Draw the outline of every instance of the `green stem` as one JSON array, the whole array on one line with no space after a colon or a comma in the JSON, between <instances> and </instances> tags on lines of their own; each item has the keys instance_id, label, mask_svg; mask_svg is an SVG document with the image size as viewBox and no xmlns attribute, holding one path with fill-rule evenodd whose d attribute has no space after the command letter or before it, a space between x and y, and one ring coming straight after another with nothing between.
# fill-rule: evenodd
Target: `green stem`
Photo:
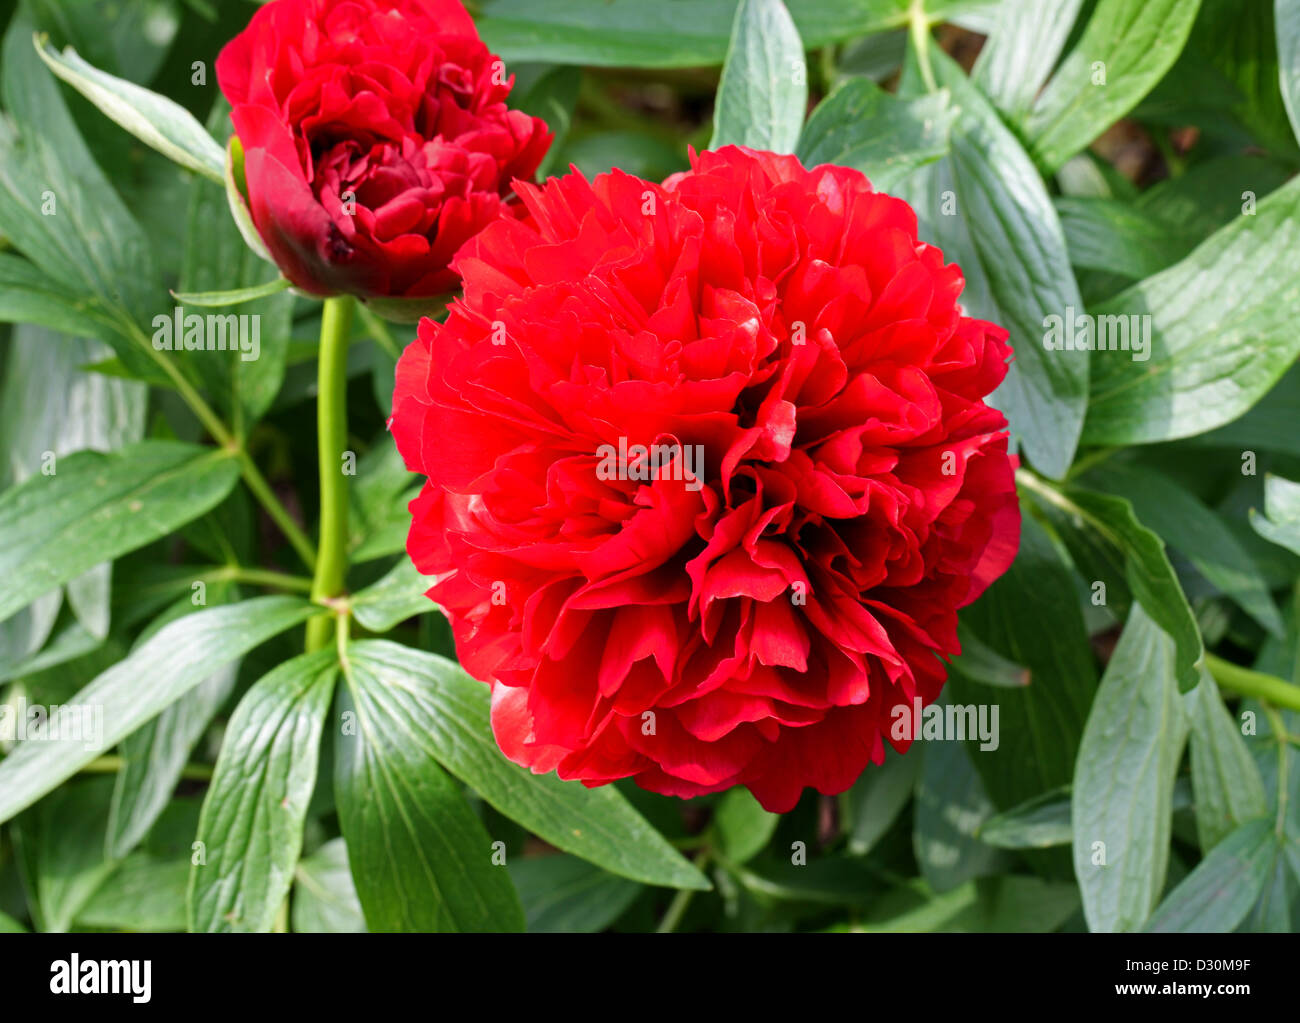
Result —
<instances>
[{"instance_id":1,"label":"green stem","mask_svg":"<svg viewBox=\"0 0 1300 1023\"><path fill-rule=\"evenodd\" d=\"M118 773L126 767L126 761L124 757L117 755L106 755L97 758L80 768L81 773L102 774ZM211 765L197 764L188 764L182 769L181 778L186 780L211 781L215 770Z\"/></svg>"},{"instance_id":2,"label":"green stem","mask_svg":"<svg viewBox=\"0 0 1300 1023\"><path fill-rule=\"evenodd\" d=\"M318 367L317 426L321 510L320 515L320 535L311 598L322 601L339 596L343 590L347 561L348 505L342 459L347 443L346 399L347 377L347 354L353 315L353 299L346 295L325 300L322 320ZM332 637L333 616L321 615L308 621L306 647L309 652L324 647Z\"/></svg>"},{"instance_id":3,"label":"green stem","mask_svg":"<svg viewBox=\"0 0 1300 1023\"><path fill-rule=\"evenodd\" d=\"M121 319L122 323L138 344L149 355L171 382L182 399L211 436L222 446L237 454L240 462L242 477L254 495L309 567L314 567L314 554L310 543L279 500L275 496L240 441L207 403L171 359L154 349L152 343L132 320Z\"/></svg>"},{"instance_id":4,"label":"green stem","mask_svg":"<svg viewBox=\"0 0 1300 1023\"><path fill-rule=\"evenodd\" d=\"M1277 677L1240 666L1207 652L1205 656L1206 666L1218 685L1241 695L1252 697L1269 704L1294 710L1300 710L1300 686L1292 685Z\"/></svg>"},{"instance_id":5,"label":"green stem","mask_svg":"<svg viewBox=\"0 0 1300 1023\"><path fill-rule=\"evenodd\" d=\"M680 924L695 894L695 889L682 889L677 891L657 929L657 933L672 933ZM707 848L695 859L695 866L703 872L707 868L711 854Z\"/></svg>"},{"instance_id":6,"label":"green stem","mask_svg":"<svg viewBox=\"0 0 1300 1023\"><path fill-rule=\"evenodd\" d=\"M183 400L210 434L220 445L234 449L237 445L234 437L226 425L207 403L171 359L154 348L152 342L133 321L124 317L120 319L141 349L149 355L171 382Z\"/></svg>"},{"instance_id":7,"label":"green stem","mask_svg":"<svg viewBox=\"0 0 1300 1023\"><path fill-rule=\"evenodd\" d=\"M916 53L921 74L928 92L937 92L937 85L930 59L929 48L930 42L929 23L921 0L913 0L909 15L910 36Z\"/></svg>"},{"instance_id":8,"label":"green stem","mask_svg":"<svg viewBox=\"0 0 1300 1023\"><path fill-rule=\"evenodd\" d=\"M312 580L306 577L269 570L234 565L216 570L205 578L212 580L220 580L251 585L262 586L305 593L310 593L312 586Z\"/></svg>"}]
</instances>

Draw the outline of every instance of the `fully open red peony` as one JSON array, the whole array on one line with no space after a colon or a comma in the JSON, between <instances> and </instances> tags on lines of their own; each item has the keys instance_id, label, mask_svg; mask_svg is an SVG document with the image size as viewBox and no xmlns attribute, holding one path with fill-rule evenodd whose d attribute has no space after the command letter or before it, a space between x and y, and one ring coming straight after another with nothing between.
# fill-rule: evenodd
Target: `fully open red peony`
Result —
<instances>
[{"instance_id":1,"label":"fully open red peony","mask_svg":"<svg viewBox=\"0 0 1300 1023\"><path fill-rule=\"evenodd\" d=\"M412 510L408 550L419 570L440 578L429 594L450 616L463 666L492 687L492 723L502 751L517 763L595 785L626 777L655 792L691 797L743 784L772 812L792 809L805 785L838 794L883 755L895 704L935 700L946 678L943 657L958 653L957 613L1008 567L1019 545L1019 514L1002 415L982 401L1006 373L1006 331L961 313L962 271L917 237L916 217L905 202L874 191L862 173L831 165L805 170L796 158L730 147L692 156L692 169L657 185L617 171L589 180L575 172L538 188L518 184L528 217L493 224L462 249L456 264L465 288L444 326L426 319L399 363L391 427L407 466L429 477Z\"/></svg>"}]
</instances>

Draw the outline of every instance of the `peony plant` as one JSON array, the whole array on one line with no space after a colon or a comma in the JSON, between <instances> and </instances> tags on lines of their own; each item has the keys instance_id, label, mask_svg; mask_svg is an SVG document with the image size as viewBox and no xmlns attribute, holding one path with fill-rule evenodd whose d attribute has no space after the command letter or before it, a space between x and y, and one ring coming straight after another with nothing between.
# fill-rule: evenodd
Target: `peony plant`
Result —
<instances>
[{"instance_id":1,"label":"peony plant","mask_svg":"<svg viewBox=\"0 0 1300 1023\"><path fill-rule=\"evenodd\" d=\"M129 6L24 0L6 18L0 60L0 821L0 930L265 931L773 930L1158 931L1293 930L1300 919L1300 678L1300 450L1294 445L1300 214L1300 21L1287 4L1121 0L1031 10L1015 0L799 5L763 0L646 4L601 0L210 0Z\"/></svg>"}]
</instances>

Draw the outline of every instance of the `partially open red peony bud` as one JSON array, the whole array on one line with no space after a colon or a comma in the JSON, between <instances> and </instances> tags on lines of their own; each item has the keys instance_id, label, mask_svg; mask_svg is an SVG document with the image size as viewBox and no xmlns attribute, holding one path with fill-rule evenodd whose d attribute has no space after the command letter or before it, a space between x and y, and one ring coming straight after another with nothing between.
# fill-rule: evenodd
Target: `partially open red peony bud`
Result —
<instances>
[{"instance_id":1,"label":"partially open red peony bud","mask_svg":"<svg viewBox=\"0 0 1300 1023\"><path fill-rule=\"evenodd\" d=\"M233 125L241 146L248 207L257 232L286 277L301 289L321 296L347 292L364 298L419 299L446 293L458 285L449 264L460 245L509 209L513 178L531 179L551 140L546 123L505 105L513 80L481 41L459 0L272 0L222 51L216 64L220 87L233 107Z\"/></svg>"}]
</instances>

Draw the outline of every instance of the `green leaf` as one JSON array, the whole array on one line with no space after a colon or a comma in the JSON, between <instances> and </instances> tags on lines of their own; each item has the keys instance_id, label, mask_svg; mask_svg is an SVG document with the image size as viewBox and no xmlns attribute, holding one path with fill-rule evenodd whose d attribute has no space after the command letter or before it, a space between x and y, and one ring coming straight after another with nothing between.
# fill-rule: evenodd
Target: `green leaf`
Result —
<instances>
[{"instance_id":1,"label":"green leaf","mask_svg":"<svg viewBox=\"0 0 1300 1023\"><path fill-rule=\"evenodd\" d=\"M149 321L164 299L160 275L147 237L93 159L65 105L55 81L31 44L32 27L21 13L11 21L4 43L0 77L5 107L13 122L0 117L0 233L55 282L67 301L88 311L86 331L111 344L136 376L158 375L139 324Z\"/></svg>"},{"instance_id":2,"label":"green leaf","mask_svg":"<svg viewBox=\"0 0 1300 1023\"><path fill-rule=\"evenodd\" d=\"M1136 280L1151 276L1174 264L1190 253L1199 239L1194 230L1167 223L1161 218L1130 203L1104 198L1061 198L1053 200L1065 234L1071 263L1075 266L1104 271Z\"/></svg>"},{"instance_id":3,"label":"green leaf","mask_svg":"<svg viewBox=\"0 0 1300 1023\"><path fill-rule=\"evenodd\" d=\"M1300 355L1300 335L1294 330L1290 310L1300 290L1300 182L1296 180L1263 199L1252 216L1241 216L1205 241L1181 262L1127 290L1094 310L1100 324L1102 316L1150 316L1148 361L1135 361L1123 352L1093 352L1093 389L1083 436L1086 444L1122 446L1155 443L1203 433L1239 417L1267 392Z\"/></svg>"},{"instance_id":4,"label":"green leaf","mask_svg":"<svg viewBox=\"0 0 1300 1023\"><path fill-rule=\"evenodd\" d=\"M489 716L489 687L469 677L458 665L439 657L379 639L353 643L348 650L355 677L377 706L381 704L392 719L411 722L412 740L423 755L438 761L497 810L560 849L593 862L612 873L649 884L683 888L708 889L709 882L656 832L611 785L590 789L579 784L562 782L553 775L535 775L507 760L494 741Z\"/></svg>"},{"instance_id":5,"label":"green leaf","mask_svg":"<svg viewBox=\"0 0 1300 1023\"><path fill-rule=\"evenodd\" d=\"M1043 486L1034 486L1033 495L1075 520L1075 527L1085 526L1096 532L1107 545L1122 556L1123 578L1119 581L1127 586L1149 615L1177 644L1176 677L1181 691L1190 691L1199 681L1199 667L1204 651L1200 630L1159 537L1138 520L1130 503L1123 498L1074 487L1058 492Z\"/></svg>"},{"instance_id":6,"label":"green leaf","mask_svg":"<svg viewBox=\"0 0 1300 1023\"><path fill-rule=\"evenodd\" d=\"M133 135L171 160L220 183L224 176L224 155L220 146L185 108L168 98L100 70L87 63L70 46L60 53L38 36L35 41L38 53L56 75L79 91L107 116Z\"/></svg>"},{"instance_id":7,"label":"green leaf","mask_svg":"<svg viewBox=\"0 0 1300 1023\"><path fill-rule=\"evenodd\" d=\"M738 5L714 109L714 132L708 148L715 150L727 145L739 145L782 153L792 153L799 138L807 102L806 66L800 36L782 0L742 0Z\"/></svg>"},{"instance_id":8,"label":"green leaf","mask_svg":"<svg viewBox=\"0 0 1300 1023\"><path fill-rule=\"evenodd\" d=\"M188 897L190 932L269 932L290 889L299 858L307 809L315 786L321 736L338 670L338 652L328 648L296 657L271 671L249 690L232 716L200 819L197 841L202 843L205 860L193 866Z\"/></svg>"},{"instance_id":9,"label":"green leaf","mask_svg":"<svg viewBox=\"0 0 1300 1023\"><path fill-rule=\"evenodd\" d=\"M1225 706L1217 686L1207 670L1202 669L1199 685L1183 699L1191 726L1191 769L1195 800L1197 828L1202 850L1208 852L1238 826L1268 812L1268 804L1260 774L1238 727Z\"/></svg>"},{"instance_id":10,"label":"green leaf","mask_svg":"<svg viewBox=\"0 0 1300 1023\"><path fill-rule=\"evenodd\" d=\"M951 702L983 709L990 738L967 734L966 747L996 808L1006 809L1070 781L1080 738L1097 685L1096 669L1078 599L1074 577L1041 527L1028 515L1022 523L1020 551L1011 566L964 615L967 623L998 655L1028 669L1028 684L994 690L954 673L946 690Z\"/></svg>"},{"instance_id":11,"label":"green leaf","mask_svg":"<svg viewBox=\"0 0 1300 1023\"><path fill-rule=\"evenodd\" d=\"M27 933L25 928L16 920L4 913L0 911L0 933Z\"/></svg>"},{"instance_id":12,"label":"green leaf","mask_svg":"<svg viewBox=\"0 0 1300 1023\"><path fill-rule=\"evenodd\" d=\"M1275 32L1273 2L1267 1L1243 4L1230 0L1203 0L1187 42L1175 64L1132 115L1133 119L1158 132L1190 124L1197 125L1202 139L1235 151L1249 146L1294 160L1298 154L1283 96L1279 55L1280 36Z\"/></svg>"},{"instance_id":13,"label":"green leaf","mask_svg":"<svg viewBox=\"0 0 1300 1023\"><path fill-rule=\"evenodd\" d=\"M986 686L1015 689L1028 685L1033 678L1030 669L1001 655L977 636L967 624L959 622L958 635L962 652L949 663L950 672Z\"/></svg>"},{"instance_id":14,"label":"green leaf","mask_svg":"<svg viewBox=\"0 0 1300 1023\"><path fill-rule=\"evenodd\" d=\"M1170 894L1153 914L1144 929L1154 933L1224 933L1232 931L1246 916L1264 888L1280 850L1269 818L1257 818L1240 826L1214 847L1195 869Z\"/></svg>"},{"instance_id":15,"label":"green leaf","mask_svg":"<svg viewBox=\"0 0 1300 1023\"><path fill-rule=\"evenodd\" d=\"M1041 849L1070 844L1072 839L1070 787L1063 786L1032 798L1011 809L986 820L977 832L979 838L990 845L1007 849Z\"/></svg>"},{"instance_id":16,"label":"green leaf","mask_svg":"<svg viewBox=\"0 0 1300 1023\"><path fill-rule=\"evenodd\" d=\"M237 482L240 467L229 452L169 441L144 441L109 454L83 451L59 459L53 476L38 475L0 494L0 575L9 581L0 595L0 621L32 601L98 564L162 538L219 503Z\"/></svg>"},{"instance_id":17,"label":"green leaf","mask_svg":"<svg viewBox=\"0 0 1300 1023\"><path fill-rule=\"evenodd\" d=\"M82 767L140 727L227 662L311 616L317 609L306 601L290 597L270 596L196 612L168 625L122 661L100 674L70 701L102 715L102 733L99 744L67 739L21 742L0 764L0 822L8 819L75 774Z\"/></svg>"},{"instance_id":18,"label":"green leaf","mask_svg":"<svg viewBox=\"0 0 1300 1023\"><path fill-rule=\"evenodd\" d=\"M154 826L160 815L173 805L171 797L181 779L193 748L236 685L240 664L237 659L226 664L120 743L117 751L123 762L117 773L107 839L109 855L120 859L129 854ZM176 599L149 622L136 638L133 646L140 647L165 626L207 605L195 605L192 591ZM208 605L230 605L242 598L238 586L225 581L214 581L203 591ZM190 590L193 578L184 578L179 586Z\"/></svg>"},{"instance_id":19,"label":"green leaf","mask_svg":"<svg viewBox=\"0 0 1300 1023\"><path fill-rule=\"evenodd\" d=\"M1049 175L1133 108L1174 64L1193 26L1200 0L1099 0L1079 41L1062 62L1027 117L1023 128L1035 160Z\"/></svg>"},{"instance_id":20,"label":"green leaf","mask_svg":"<svg viewBox=\"0 0 1300 1023\"><path fill-rule=\"evenodd\" d=\"M1243 921L1237 928L1237 932L1266 933L1292 933L1292 907L1294 885L1283 846L1291 841L1285 838L1280 839L1278 853L1267 876L1260 896Z\"/></svg>"},{"instance_id":21,"label":"green leaf","mask_svg":"<svg viewBox=\"0 0 1300 1023\"><path fill-rule=\"evenodd\" d=\"M121 341L118 325L114 319L95 303L71 295L46 273L22 257L12 253L0 252L0 322L36 325L66 334L95 338L112 343Z\"/></svg>"},{"instance_id":22,"label":"green leaf","mask_svg":"<svg viewBox=\"0 0 1300 1023\"><path fill-rule=\"evenodd\" d=\"M1138 604L1134 605L1102 680L1083 735L1072 788L1072 812L1074 863L1088 925L1093 932L1133 931L1144 925L1163 889L1169 859L1174 783L1187 731L1175 677L1173 644Z\"/></svg>"},{"instance_id":23,"label":"green leaf","mask_svg":"<svg viewBox=\"0 0 1300 1023\"><path fill-rule=\"evenodd\" d=\"M0 449L7 456L0 464L0 484L17 483L57 467L57 461L47 463L47 451L59 457L83 449L110 451L143 436L146 390L141 384L83 371L85 365L108 354L100 342L60 336L28 323L15 326L7 350L7 368L0 392ZM0 625L0 661L13 664L40 648L47 635L39 623L53 627L60 600L57 590ZM111 566L99 563L68 582L68 604L88 634L101 641L107 634L110 616L108 594ZM15 633L25 633L26 643Z\"/></svg>"},{"instance_id":24,"label":"green leaf","mask_svg":"<svg viewBox=\"0 0 1300 1023\"><path fill-rule=\"evenodd\" d=\"M1072 885L1044 881L1038 878L1009 875L969 881L958 887L936 896L916 907L891 917L872 917L847 929L855 932L876 933L911 933L924 932L947 933L1046 933L1056 930L1078 909L1078 896Z\"/></svg>"},{"instance_id":25,"label":"green leaf","mask_svg":"<svg viewBox=\"0 0 1300 1023\"><path fill-rule=\"evenodd\" d=\"M1295 553L1300 555L1300 484L1272 474L1267 474L1264 483L1265 516L1251 509L1250 522L1257 533L1266 539Z\"/></svg>"},{"instance_id":26,"label":"green leaf","mask_svg":"<svg viewBox=\"0 0 1300 1023\"><path fill-rule=\"evenodd\" d=\"M69 930L81 909L115 868L116 864L105 858L102 840L112 782L110 778L95 778L64 787L14 822L13 835L27 887L35 897L30 909L39 931L63 933Z\"/></svg>"},{"instance_id":27,"label":"green leaf","mask_svg":"<svg viewBox=\"0 0 1300 1023\"><path fill-rule=\"evenodd\" d=\"M185 894L190 872L189 860L184 858L160 858L140 851L126 857L77 914L76 923L80 927L152 932L180 932L185 930Z\"/></svg>"},{"instance_id":28,"label":"green leaf","mask_svg":"<svg viewBox=\"0 0 1300 1023\"><path fill-rule=\"evenodd\" d=\"M509 64L526 61L609 67L698 67L723 63L738 0L676 0L655 4L639 0L485 0L475 22L486 44ZM907 25L910 0L819 0L817 4L797 3L791 13L804 42L811 48ZM930 0L923 6L931 18L951 17L962 12L987 7L987 0Z\"/></svg>"},{"instance_id":29,"label":"green leaf","mask_svg":"<svg viewBox=\"0 0 1300 1023\"><path fill-rule=\"evenodd\" d=\"M181 304L205 307L221 307L238 305L273 295L285 290L289 287L289 282L282 277L262 284L225 291L185 292L172 291L173 297Z\"/></svg>"},{"instance_id":30,"label":"green leaf","mask_svg":"<svg viewBox=\"0 0 1300 1023\"><path fill-rule=\"evenodd\" d=\"M937 81L950 89L958 116L951 129L951 156L911 175L899 186L898 193L912 204L925 228L922 236L942 247L946 261L960 264L967 282L961 301L971 314L1007 327L1015 354L1005 381L993 395L993 402L1005 412L1026 456L1038 470L1054 478L1062 477L1072 463L1087 403L1089 365L1086 352L1049 351L1043 346L1045 316L1084 308L1069 262L1063 230L1037 169L994 110L951 59L938 50L932 54Z\"/></svg>"},{"instance_id":31,"label":"green leaf","mask_svg":"<svg viewBox=\"0 0 1300 1023\"><path fill-rule=\"evenodd\" d=\"M349 649L350 668L344 663L347 685L340 688L339 711L344 730L336 745L335 790L340 822L347 842L352 875L371 932L516 931L524 929L524 914L505 866L494 863L493 842L453 781L425 748L424 720L412 716L411 707L384 688L389 680L378 676L354 658L358 644Z\"/></svg>"},{"instance_id":32,"label":"green leaf","mask_svg":"<svg viewBox=\"0 0 1300 1023\"><path fill-rule=\"evenodd\" d=\"M935 742L910 750L907 759L923 754L920 780L916 792L913 834L913 848L924 878L935 891L948 891L975 877L998 873L1004 865L1001 852L977 839L976 833L982 822L992 815L994 808L972 763L967 743Z\"/></svg>"},{"instance_id":33,"label":"green leaf","mask_svg":"<svg viewBox=\"0 0 1300 1023\"><path fill-rule=\"evenodd\" d=\"M1005 0L997 6L995 25L971 72L972 80L1000 111L1013 120L1019 120L1028 110L1054 66L1069 35L1082 0Z\"/></svg>"},{"instance_id":34,"label":"green leaf","mask_svg":"<svg viewBox=\"0 0 1300 1023\"><path fill-rule=\"evenodd\" d=\"M1183 554L1207 580L1235 602L1266 630L1277 636L1283 635L1284 625L1267 583L1233 533L1219 516L1196 497L1167 476L1150 468L1108 465L1088 478L1102 490L1124 497L1130 502L1137 517L1145 526Z\"/></svg>"},{"instance_id":35,"label":"green leaf","mask_svg":"<svg viewBox=\"0 0 1300 1023\"><path fill-rule=\"evenodd\" d=\"M1257 198L1263 198L1282 186L1293 174L1293 167L1286 161L1260 153L1239 153L1210 158L1192 165L1180 176L1163 180L1146 189L1135 199L1135 207L1142 212L1156 216L1164 223L1184 226L1202 240L1243 214L1244 193L1249 192Z\"/></svg>"},{"instance_id":36,"label":"green leaf","mask_svg":"<svg viewBox=\"0 0 1300 1023\"><path fill-rule=\"evenodd\" d=\"M561 854L518 859L511 864L510 871L523 905L529 933L596 933L604 930L624 913L642 889L635 883L608 873L581 859Z\"/></svg>"},{"instance_id":37,"label":"green leaf","mask_svg":"<svg viewBox=\"0 0 1300 1023\"><path fill-rule=\"evenodd\" d=\"M438 610L438 606L426 594L433 584L431 578L421 575L409 558L404 557L378 581L354 594L352 598L352 607L355 618L366 628L377 633L387 632L403 621L420 614Z\"/></svg>"},{"instance_id":38,"label":"green leaf","mask_svg":"<svg viewBox=\"0 0 1300 1023\"><path fill-rule=\"evenodd\" d=\"M759 853L767 844L780 821L780 815L767 812L746 788L738 787L730 790L724 795L715 812L713 821L722 849L728 860L734 863L745 863Z\"/></svg>"},{"instance_id":39,"label":"green leaf","mask_svg":"<svg viewBox=\"0 0 1300 1023\"><path fill-rule=\"evenodd\" d=\"M546 121L554 137L549 150L537 169L536 178L541 180L568 169L560 159L571 128L583 77L581 67L561 66L546 70L528 90L523 92L517 82L510 105Z\"/></svg>"},{"instance_id":40,"label":"green leaf","mask_svg":"<svg viewBox=\"0 0 1300 1023\"><path fill-rule=\"evenodd\" d=\"M237 679L238 663L234 661L224 666L168 707L157 717L123 740L119 750L124 762L118 774L108 829L108 847L110 854L117 858L125 857L143 838L166 805L179 781L191 753L213 718L233 690Z\"/></svg>"},{"instance_id":41,"label":"green leaf","mask_svg":"<svg viewBox=\"0 0 1300 1023\"><path fill-rule=\"evenodd\" d=\"M186 893L200 808L198 799L172 799L158 818L142 846L124 859L77 914L77 927L154 932L184 932L186 925Z\"/></svg>"},{"instance_id":42,"label":"green leaf","mask_svg":"<svg viewBox=\"0 0 1300 1023\"><path fill-rule=\"evenodd\" d=\"M416 476L407 470L394 444L386 444L374 448L358 461L358 474L349 490L349 561L355 564L403 552L411 522L408 505L419 494L420 486Z\"/></svg>"},{"instance_id":43,"label":"green leaf","mask_svg":"<svg viewBox=\"0 0 1300 1023\"><path fill-rule=\"evenodd\" d=\"M366 929L364 917L349 866L346 843L341 837L325 843L316 852L300 861L296 869L292 909L293 931L303 933L364 933Z\"/></svg>"},{"instance_id":44,"label":"green leaf","mask_svg":"<svg viewBox=\"0 0 1300 1023\"><path fill-rule=\"evenodd\" d=\"M816 107L803 129L795 152L806 168L829 163L853 168L865 173L877 190L888 192L914 169L944 157L949 149L949 130L956 116L947 90L906 100L895 96L864 78L851 78L842 83Z\"/></svg>"},{"instance_id":45,"label":"green leaf","mask_svg":"<svg viewBox=\"0 0 1300 1023\"><path fill-rule=\"evenodd\" d=\"M867 855L892 826L913 794L920 776L924 758L919 748L910 755L901 755L887 747L885 762L878 766L869 765L851 789L841 797L847 823L849 853L856 855Z\"/></svg>"},{"instance_id":46,"label":"green leaf","mask_svg":"<svg viewBox=\"0 0 1300 1023\"><path fill-rule=\"evenodd\" d=\"M1281 92L1294 136L1300 140L1300 9L1290 0L1275 0L1275 28L1277 40Z\"/></svg>"}]
</instances>

